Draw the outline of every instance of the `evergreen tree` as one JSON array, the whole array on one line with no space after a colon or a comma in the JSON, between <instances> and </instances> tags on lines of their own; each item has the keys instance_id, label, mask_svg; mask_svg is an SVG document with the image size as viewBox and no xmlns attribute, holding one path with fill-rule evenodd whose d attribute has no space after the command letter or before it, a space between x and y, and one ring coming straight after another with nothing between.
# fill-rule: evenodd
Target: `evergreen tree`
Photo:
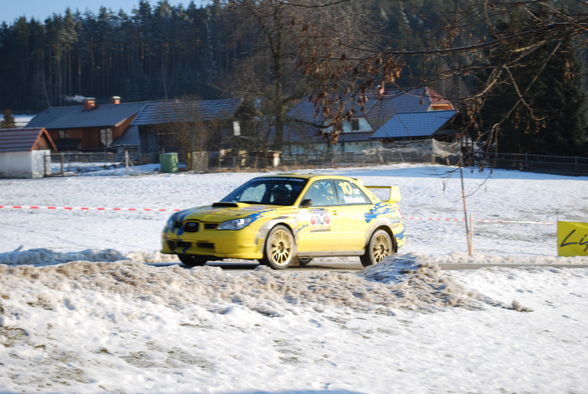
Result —
<instances>
[{"instance_id":1,"label":"evergreen tree","mask_svg":"<svg viewBox=\"0 0 588 394\"><path fill-rule=\"evenodd\" d=\"M8 109L5 109L3 113L3 119L0 123L0 128L12 128L16 127L15 120L15 119L12 113L12 110Z\"/></svg>"},{"instance_id":2,"label":"evergreen tree","mask_svg":"<svg viewBox=\"0 0 588 394\"><path fill-rule=\"evenodd\" d=\"M332 85L319 78L309 78L304 61L313 57L327 61L342 59L342 68L309 66L311 70L322 69L327 78L338 73L356 81L354 88L361 89L377 84L387 72L377 68L389 63L377 55L391 49L425 54L417 56L397 56L402 71L392 82L402 87L431 86L459 105L457 98L477 89L474 76L486 78L481 69L497 69L506 64L524 99L523 104L503 67L502 77L489 91L493 92L482 111L476 108L461 113L482 113L486 130L497 124L501 129L499 145L501 151L556 153L585 153L580 146L586 144L586 69L578 69L585 60L585 34L574 41L563 41L562 29L577 29L578 25L565 18L570 15L585 15L585 5L577 1L557 0L545 2L506 2L503 7L485 9L474 0L372 0L343 2L315 1L311 3L271 0L214 0L201 8L190 2L186 7L173 5L169 0L137 0L131 15L103 8L96 14L87 11L82 15L67 9L42 21L20 18L9 24L0 24L0 107L23 111L38 111L53 105L73 104L68 98L75 95L92 96L104 101L111 95L121 95L124 101L137 101L193 95L208 99L223 97L247 97L270 120L278 138L288 121L286 114L291 104L311 91L321 92ZM525 30L540 31L546 25L551 26L550 34L524 35L515 41L505 40L500 53L494 49L450 52L439 55L426 54L428 50L465 47L493 39L491 33L502 32L501 39ZM304 46L303 36L314 29L320 44ZM352 64L352 59L368 59L367 75ZM527 53L520 63L516 59L523 52ZM557 40L551 35L559 28ZM517 15L516 8L528 11ZM557 46L557 55L550 55Z\"/></svg>"}]
</instances>

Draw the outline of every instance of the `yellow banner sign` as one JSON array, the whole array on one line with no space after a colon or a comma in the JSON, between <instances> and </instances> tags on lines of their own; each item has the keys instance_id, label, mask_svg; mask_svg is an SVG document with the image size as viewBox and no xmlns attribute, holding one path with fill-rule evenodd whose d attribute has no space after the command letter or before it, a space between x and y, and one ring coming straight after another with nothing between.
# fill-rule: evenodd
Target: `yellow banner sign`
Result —
<instances>
[{"instance_id":1,"label":"yellow banner sign","mask_svg":"<svg viewBox=\"0 0 588 394\"><path fill-rule=\"evenodd\" d=\"M559 221L557 230L558 236L558 256L588 256L588 223L566 222Z\"/></svg>"}]
</instances>

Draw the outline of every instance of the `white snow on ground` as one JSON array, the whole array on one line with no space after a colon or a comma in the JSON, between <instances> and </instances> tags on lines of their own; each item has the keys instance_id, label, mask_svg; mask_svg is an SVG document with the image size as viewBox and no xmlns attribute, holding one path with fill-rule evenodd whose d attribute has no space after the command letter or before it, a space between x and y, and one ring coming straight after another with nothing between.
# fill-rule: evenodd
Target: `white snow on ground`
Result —
<instances>
[{"instance_id":1,"label":"white snow on ground","mask_svg":"<svg viewBox=\"0 0 588 394\"><path fill-rule=\"evenodd\" d=\"M158 254L160 232L169 213L110 211L49 211L0 208L0 392L287 392L391 393L420 392L588 392L588 268L538 268L536 264L588 264L587 257L563 258L556 257L555 225L475 223L474 257L466 257L463 223L406 220L408 243L398 256L366 270L300 270L272 271L265 267L237 270L215 266L186 269L173 257ZM83 176L34 180L0 180L0 205L155 208L182 208L216 201L257 173L129 175L98 176ZM475 218L549 222L559 220L588 221L588 178L555 176L507 171L465 171L469 207ZM411 217L463 218L459 175L442 166L397 165L380 167L321 170L358 177L368 184L399 184L403 195L402 214ZM468 271L440 271L438 263L528 264L527 268L490 268ZM348 264L358 259L340 259Z\"/></svg>"},{"instance_id":2,"label":"white snow on ground","mask_svg":"<svg viewBox=\"0 0 588 394\"><path fill-rule=\"evenodd\" d=\"M158 172L160 168L160 164L150 164L125 167L124 161L112 162L107 163L103 162L65 162L63 165L63 171L64 175L69 176L85 175L86 176L111 176L134 175L148 174L151 173ZM62 170L62 163L53 161L51 165L52 174L59 175Z\"/></svg>"},{"instance_id":3,"label":"white snow on ground","mask_svg":"<svg viewBox=\"0 0 588 394\"><path fill-rule=\"evenodd\" d=\"M31 180L0 180L0 205L23 205L91 207L152 208L186 208L219 200L237 186L255 176L268 173L218 173L200 174L180 173L130 176L85 176ZM68 252L89 249L113 248L122 252L139 251L157 251L160 246L160 232L169 214L141 212L51 211L24 211L3 209L0 218L0 253L10 251L22 246L22 249L43 248ZM475 219L504 219L526 221L554 222L558 219L572 221L588 221L588 177L569 177L498 170L492 172L465 169L466 191L469 195L468 206ZM408 217L463 218L459 173L446 166L392 165L379 167L323 170L319 172L349 175L364 180L365 184L385 185L396 184L400 186L403 199L400 204L403 215ZM555 225L475 223L474 251L486 254L543 255L556 256ZM442 254L466 251L463 222L406 220L408 243L403 252L434 254Z\"/></svg>"}]
</instances>

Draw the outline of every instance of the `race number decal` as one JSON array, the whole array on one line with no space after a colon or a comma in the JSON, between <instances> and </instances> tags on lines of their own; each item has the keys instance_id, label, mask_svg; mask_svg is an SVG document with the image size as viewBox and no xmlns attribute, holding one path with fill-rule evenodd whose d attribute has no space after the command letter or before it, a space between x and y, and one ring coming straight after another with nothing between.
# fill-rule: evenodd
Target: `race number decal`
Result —
<instances>
[{"instance_id":1,"label":"race number decal","mask_svg":"<svg viewBox=\"0 0 588 394\"><path fill-rule=\"evenodd\" d=\"M340 189L341 188L344 195L349 195L353 194L353 190L350 184L346 182L342 182L338 185L340 185Z\"/></svg>"},{"instance_id":2,"label":"race number decal","mask_svg":"<svg viewBox=\"0 0 588 394\"><path fill-rule=\"evenodd\" d=\"M369 200L358 187L354 185L349 182L343 181L336 181L339 187L340 193L340 197L344 204L369 204L370 202Z\"/></svg>"}]
</instances>

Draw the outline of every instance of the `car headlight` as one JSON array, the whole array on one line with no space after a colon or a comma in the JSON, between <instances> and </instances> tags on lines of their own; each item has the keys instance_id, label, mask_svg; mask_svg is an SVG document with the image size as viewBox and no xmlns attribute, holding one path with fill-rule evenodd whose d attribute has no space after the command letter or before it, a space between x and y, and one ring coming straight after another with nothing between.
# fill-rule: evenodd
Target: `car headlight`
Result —
<instances>
[{"instance_id":1,"label":"car headlight","mask_svg":"<svg viewBox=\"0 0 588 394\"><path fill-rule=\"evenodd\" d=\"M247 226L248 225L253 222L253 218L249 217L248 217L243 218L230 220L223 222L219 225L218 230L240 230Z\"/></svg>"}]
</instances>

